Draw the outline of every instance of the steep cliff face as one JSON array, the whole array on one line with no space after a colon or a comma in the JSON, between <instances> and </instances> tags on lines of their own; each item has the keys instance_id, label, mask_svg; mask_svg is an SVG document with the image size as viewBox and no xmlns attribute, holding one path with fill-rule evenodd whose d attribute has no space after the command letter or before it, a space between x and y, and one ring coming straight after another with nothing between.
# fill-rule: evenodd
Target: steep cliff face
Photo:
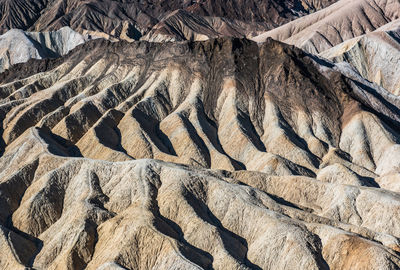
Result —
<instances>
[{"instance_id":1,"label":"steep cliff face","mask_svg":"<svg viewBox=\"0 0 400 270\"><path fill-rule=\"evenodd\" d=\"M334 64L296 48L270 39L261 44L243 39L221 38L198 42L165 43L92 41L79 46L62 58L31 61L15 65L0 75L0 118L2 125L0 169L0 244L6 255L0 258L1 268L92 269L345 269L392 269L400 267L399 244L399 160L400 100L378 86L367 81L345 64Z\"/></svg>"}]
</instances>

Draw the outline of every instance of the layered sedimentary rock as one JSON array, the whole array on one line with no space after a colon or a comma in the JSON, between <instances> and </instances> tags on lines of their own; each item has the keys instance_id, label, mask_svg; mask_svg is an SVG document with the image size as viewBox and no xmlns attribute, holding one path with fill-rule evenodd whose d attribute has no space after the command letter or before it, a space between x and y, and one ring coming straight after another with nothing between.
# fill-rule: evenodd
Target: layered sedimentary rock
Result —
<instances>
[{"instance_id":1,"label":"layered sedimentary rock","mask_svg":"<svg viewBox=\"0 0 400 270\"><path fill-rule=\"evenodd\" d=\"M347 62L365 78L382 86L395 95L400 95L400 78L397 71L400 70L400 20L396 20L372 32L344 42L328 50L321 53L320 55L336 62Z\"/></svg>"},{"instance_id":2,"label":"layered sedimentary rock","mask_svg":"<svg viewBox=\"0 0 400 270\"><path fill-rule=\"evenodd\" d=\"M182 10L178 10L171 13L152 28L146 35L140 39L153 42L180 41L188 40L191 41L200 41L212 38L225 37L237 37L242 38L248 36L253 36L265 31L266 26L262 24L235 20L231 20L221 17L206 17L193 14L187 11Z\"/></svg>"},{"instance_id":3,"label":"layered sedimentary rock","mask_svg":"<svg viewBox=\"0 0 400 270\"><path fill-rule=\"evenodd\" d=\"M8 30L14 28L33 31L54 31L64 26L68 26L81 33L87 32L105 37L129 40L138 39L147 33L166 16L175 10L182 9L194 15L203 16L220 17L225 19L250 23L256 23L265 30L281 25L294 19L334 3L337 0L290 0L280 1L272 0L264 1L258 0L246 1L240 0L228 1L213 1L203 0L199 1L157 0L138 1L134 0L103 1L95 0L84 1L74 0L0 0L0 33L4 33Z\"/></svg>"},{"instance_id":4,"label":"layered sedimentary rock","mask_svg":"<svg viewBox=\"0 0 400 270\"><path fill-rule=\"evenodd\" d=\"M13 29L2 35L0 35L0 73L14 64L27 62L30 59L55 58L64 55L77 46L89 40L93 39L93 37L89 35L82 35L74 31L68 27L64 27L59 30L52 32L25 32L19 29Z\"/></svg>"},{"instance_id":5,"label":"layered sedimentary rock","mask_svg":"<svg viewBox=\"0 0 400 270\"><path fill-rule=\"evenodd\" d=\"M255 37L253 39L258 42L262 42L270 37L301 48L313 53L320 53L332 47L352 38L357 37L375 30L400 17L400 1L396 0L356 0L354 1L342 0L318 12L303 17Z\"/></svg>"},{"instance_id":6,"label":"layered sedimentary rock","mask_svg":"<svg viewBox=\"0 0 400 270\"><path fill-rule=\"evenodd\" d=\"M0 171L0 244L5 255L0 258L0 268L77 269L301 269L394 269L400 267L399 245L400 229L399 164L400 100L382 88L364 79L347 64L333 64L294 47L268 39L260 45L248 40L224 38L198 42L163 43L91 41L76 48L67 56L57 59L35 60L14 66L0 75L0 117L2 124Z\"/></svg>"}]
</instances>

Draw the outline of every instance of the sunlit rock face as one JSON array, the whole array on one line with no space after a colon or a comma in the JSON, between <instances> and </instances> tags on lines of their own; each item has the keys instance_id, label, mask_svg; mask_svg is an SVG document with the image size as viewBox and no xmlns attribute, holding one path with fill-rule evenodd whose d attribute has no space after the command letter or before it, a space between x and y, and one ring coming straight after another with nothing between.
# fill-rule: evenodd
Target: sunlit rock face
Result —
<instances>
[{"instance_id":1,"label":"sunlit rock face","mask_svg":"<svg viewBox=\"0 0 400 270\"><path fill-rule=\"evenodd\" d=\"M294 45L312 53L320 53L332 47L352 38L371 32L399 18L400 14L400 2L397 0L382 0L378 1L370 0L356 0L352 1L344 0L340 0L326 8L266 32L253 38L256 42L262 42L269 37Z\"/></svg>"},{"instance_id":2,"label":"sunlit rock face","mask_svg":"<svg viewBox=\"0 0 400 270\"><path fill-rule=\"evenodd\" d=\"M395 269L399 267L400 207L399 187L400 167L400 100L384 88L365 79L348 64L335 64L289 45L268 38L261 45L245 39L221 38L195 42L112 42L102 39L94 40L79 46L62 58L31 61L15 65L0 74L1 155L0 160L0 268L5 269L156 269Z\"/></svg>"},{"instance_id":3,"label":"sunlit rock face","mask_svg":"<svg viewBox=\"0 0 400 270\"><path fill-rule=\"evenodd\" d=\"M1 72L15 64L27 62L30 59L56 58L66 54L77 46L97 37L95 37L88 35L82 35L74 31L68 27L64 27L59 30L51 32L25 32L19 29L12 29L0 36L0 72Z\"/></svg>"},{"instance_id":4,"label":"sunlit rock face","mask_svg":"<svg viewBox=\"0 0 400 270\"><path fill-rule=\"evenodd\" d=\"M322 56L336 62L347 62L365 78L370 81L382 86L390 92L396 95L400 95L400 79L396 71L400 68L400 20L396 20L372 32L344 42L328 50L321 53Z\"/></svg>"}]
</instances>

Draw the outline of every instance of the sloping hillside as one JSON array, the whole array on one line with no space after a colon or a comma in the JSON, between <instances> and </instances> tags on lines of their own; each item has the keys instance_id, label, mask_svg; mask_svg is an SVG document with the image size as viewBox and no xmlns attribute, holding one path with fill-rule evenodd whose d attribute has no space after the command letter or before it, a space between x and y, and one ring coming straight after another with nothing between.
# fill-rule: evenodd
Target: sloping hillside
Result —
<instances>
[{"instance_id":1,"label":"sloping hillside","mask_svg":"<svg viewBox=\"0 0 400 270\"><path fill-rule=\"evenodd\" d=\"M0 262L1 268L92 269L299 269L393 269L400 266L399 247L399 151L400 100L340 65L334 65L293 47L269 39L260 46L251 41L225 38L199 42L164 43L91 41L73 50L67 57L51 60L32 60L25 64L18 64L0 75L0 86L3 155L0 159L0 242L3 252Z\"/></svg>"}]
</instances>

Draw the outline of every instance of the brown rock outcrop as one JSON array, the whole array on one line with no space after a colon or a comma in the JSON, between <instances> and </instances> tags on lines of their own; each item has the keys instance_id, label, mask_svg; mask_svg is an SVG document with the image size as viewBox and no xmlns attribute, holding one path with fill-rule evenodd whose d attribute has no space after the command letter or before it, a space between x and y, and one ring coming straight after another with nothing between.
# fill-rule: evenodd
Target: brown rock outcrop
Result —
<instances>
[{"instance_id":1,"label":"brown rock outcrop","mask_svg":"<svg viewBox=\"0 0 400 270\"><path fill-rule=\"evenodd\" d=\"M337 1L335 0L287 0L283 1L271 0L266 1L260 0L245 1L241 0L227 1L213 1L203 0L199 1L157 0L140 1L136 0L116 0L110 1L90 0L84 1L72 0L0 0L0 33L4 33L13 28L32 31L53 31L65 26L69 26L77 32L93 34L97 36L102 35L107 38L128 40L137 39L149 32L151 28L173 11L181 9L198 16L221 17L217 20L236 21L243 23L252 23L265 31L304 15L327 6Z\"/></svg>"}]
</instances>

